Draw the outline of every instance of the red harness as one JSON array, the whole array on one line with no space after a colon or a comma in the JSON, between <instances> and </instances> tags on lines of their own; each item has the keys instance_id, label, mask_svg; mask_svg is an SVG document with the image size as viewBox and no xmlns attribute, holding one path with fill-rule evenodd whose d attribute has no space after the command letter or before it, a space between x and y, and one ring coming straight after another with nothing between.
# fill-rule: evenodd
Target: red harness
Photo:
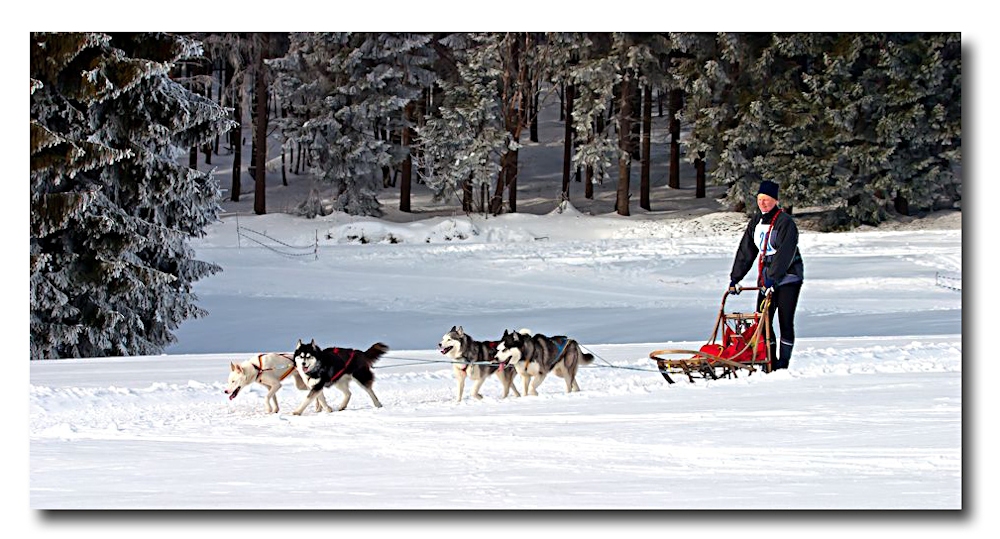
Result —
<instances>
[{"instance_id":1,"label":"red harness","mask_svg":"<svg viewBox=\"0 0 1000 539\"><path fill-rule=\"evenodd\" d=\"M353 360L356 354L357 350L351 349L350 354L343 368L335 375L331 379L331 381L335 381L339 379L347 369ZM340 355L340 349L335 347L333 350L335 354Z\"/></svg>"},{"instance_id":2,"label":"red harness","mask_svg":"<svg viewBox=\"0 0 1000 539\"><path fill-rule=\"evenodd\" d=\"M758 286L764 287L764 265L765 257L769 244L769 239L775 223L782 210L779 208L775 213L772 219L764 240L762 248L760 250L758 268Z\"/></svg>"}]
</instances>

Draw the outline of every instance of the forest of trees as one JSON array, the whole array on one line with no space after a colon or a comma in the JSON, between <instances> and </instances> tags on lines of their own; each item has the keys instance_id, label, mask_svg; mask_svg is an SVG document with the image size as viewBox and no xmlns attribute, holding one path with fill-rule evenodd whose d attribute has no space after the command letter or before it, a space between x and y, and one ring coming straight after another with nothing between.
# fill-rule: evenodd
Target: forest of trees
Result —
<instances>
[{"instance_id":1,"label":"forest of trees","mask_svg":"<svg viewBox=\"0 0 1000 539\"><path fill-rule=\"evenodd\" d=\"M542 92L558 92L565 129L562 177L564 195L572 174L584 175L584 196L592 197L595 182L617 182L617 213L628 216L633 182L639 185L639 207L649 209L650 109L666 107L670 127L669 188L679 188L680 161L689 161L697 172L695 196L704 197L706 184L725 186L729 207L750 213L756 186L763 178L781 183L783 208L818 206L830 208L825 226L830 229L875 224L890 217L961 205L961 34L948 33L507 33L31 33L31 359L156 353L173 340L172 332L183 320L202 314L191 293L192 283L220 269L195 260L187 242L218 217L220 179L196 170L198 150L209 160L222 143L235 152L229 197L239 200L243 158L239 155L243 126L252 125L253 141L246 172L255 179L254 211L265 214L264 173L268 132L279 131L290 166L329 185L336 198L331 208L312 196L298 210L308 217L335 210L360 215L380 215L379 190L398 187L401 211L409 211L411 185L419 181L439 197L459 197L466 212L517 212L518 151L525 136L537 142L537 108Z\"/></svg>"}]
</instances>

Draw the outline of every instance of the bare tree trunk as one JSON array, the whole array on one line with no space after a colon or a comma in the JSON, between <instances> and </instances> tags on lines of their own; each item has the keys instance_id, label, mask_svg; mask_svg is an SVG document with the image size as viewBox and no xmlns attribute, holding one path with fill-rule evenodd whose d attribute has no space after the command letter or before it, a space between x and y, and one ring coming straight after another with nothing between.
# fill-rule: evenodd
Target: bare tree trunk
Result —
<instances>
[{"instance_id":1,"label":"bare tree trunk","mask_svg":"<svg viewBox=\"0 0 1000 539\"><path fill-rule=\"evenodd\" d=\"M641 156L640 152L641 122L635 121L631 123L631 134L629 140L630 153L633 160L640 160ZM631 86L632 96L630 104L630 110L634 112L638 112L641 117L642 109L642 89L638 83L638 78Z\"/></svg>"},{"instance_id":2,"label":"bare tree trunk","mask_svg":"<svg viewBox=\"0 0 1000 539\"><path fill-rule=\"evenodd\" d=\"M193 83L193 69L189 63L184 63L181 68L181 75L185 80L184 85L189 91L193 92L197 91ZM197 170L197 145L192 145L189 149L189 156L188 167Z\"/></svg>"},{"instance_id":3,"label":"bare tree trunk","mask_svg":"<svg viewBox=\"0 0 1000 539\"><path fill-rule=\"evenodd\" d=\"M281 162L282 186L288 186L287 178L286 173L286 152L284 144L281 150Z\"/></svg>"},{"instance_id":4,"label":"bare tree trunk","mask_svg":"<svg viewBox=\"0 0 1000 539\"><path fill-rule=\"evenodd\" d=\"M473 192L471 174L470 172L470 178L463 181L462 184L462 206L464 212L473 212Z\"/></svg>"},{"instance_id":5,"label":"bare tree trunk","mask_svg":"<svg viewBox=\"0 0 1000 539\"><path fill-rule=\"evenodd\" d=\"M651 210L650 197L650 173L651 161L650 157L651 137L652 95L652 88L648 85L644 87L643 95L642 125L641 158L641 167L640 180L641 184L640 207L646 210Z\"/></svg>"},{"instance_id":6,"label":"bare tree trunk","mask_svg":"<svg viewBox=\"0 0 1000 539\"><path fill-rule=\"evenodd\" d=\"M680 184L679 179L680 157L679 141L680 137L680 121L678 116L682 105L682 89L672 89L670 92L670 97L668 110L670 131L670 158L669 187L675 189L680 189Z\"/></svg>"},{"instance_id":7,"label":"bare tree trunk","mask_svg":"<svg viewBox=\"0 0 1000 539\"><path fill-rule=\"evenodd\" d=\"M241 194L242 138L242 103L241 94L238 89L233 89L235 96L233 114L236 125L231 131L231 143L234 153L230 199L234 202L238 202Z\"/></svg>"},{"instance_id":8,"label":"bare tree trunk","mask_svg":"<svg viewBox=\"0 0 1000 539\"><path fill-rule=\"evenodd\" d=\"M698 157L695 161L696 177L696 198L705 198L706 194L706 184L704 152L699 152Z\"/></svg>"},{"instance_id":9,"label":"bare tree trunk","mask_svg":"<svg viewBox=\"0 0 1000 539\"><path fill-rule=\"evenodd\" d=\"M268 93L264 61L264 57L269 41L268 33L262 33L262 43L259 50L256 65L255 88L256 108L255 141L256 150L255 155L255 191L254 210L255 214L261 215L266 213L265 187L266 169L267 139Z\"/></svg>"},{"instance_id":10,"label":"bare tree trunk","mask_svg":"<svg viewBox=\"0 0 1000 539\"><path fill-rule=\"evenodd\" d=\"M212 86L214 70L212 61L207 59L203 59L200 64L201 71L206 81L206 84L204 90L204 95L210 102L212 97ZM213 144L211 140L207 140L202 147L205 160L205 164L210 165L212 164L211 158L213 150Z\"/></svg>"},{"instance_id":11,"label":"bare tree trunk","mask_svg":"<svg viewBox=\"0 0 1000 539\"><path fill-rule=\"evenodd\" d=\"M288 146L289 140L283 132L281 151L281 164L282 186L288 186L286 167L286 149ZM287 113L286 109L283 105L280 110L281 118L283 119L287 117ZM291 162L291 156L289 156L288 161Z\"/></svg>"},{"instance_id":12,"label":"bare tree trunk","mask_svg":"<svg viewBox=\"0 0 1000 539\"><path fill-rule=\"evenodd\" d=\"M574 103L575 91L574 85L570 84L566 86L565 95L566 93L565 104L566 108L565 115L565 121L563 163L562 192L563 199L569 200L570 172L572 156L573 138L573 123L572 116Z\"/></svg>"},{"instance_id":13,"label":"bare tree trunk","mask_svg":"<svg viewBox=\"0 0 1000 539\"><path fill-rule=\"evenodd\" d=\"M508 165L505 169L506 175L506 183L508 191L508 204L510 212L516 213L517 209L517 189L518 167L518 150L513 150L508 153L509 157Z\"/></svg>"},{"instance_id":14,"label":"bare tree trunk","mask_svg":"<svg viewBox=\"0 0 1000 539\"><path fill-rule=\"evenodd\" d=\"M559 108L560 112L559 121L565 121L565 114L564 91L565 86L560 86L558 91L560 106Z\"/></svg>"},{"instance_id":15,"label":"bare tree trunk","mask_svg":"<svg viewBox=\"0 0 1000 539\"><path fill-rule=\"evenodd\" d=\"M400 187L400 211L410 213L411 209L412 162L412 151L410 147L412 136L410 124L415 104L411 102L406 105L404 112L404 123L401 134L401 145L407 150L407 154L402 164L402 171Z\"/></svg>"},{"instance_id":16,"label":"bare tree trunk","mask_svg":"<svg viewBox=\"0 0 1000 539\"><path fill-rule=\"evenodd\" d=\"M505 128L515 142L520 141L520 134L525 118L524 104L525 100L524 92L527 88L527 63L520 60L524 50L521 46L522 33L507 36L507 51L505 51L503 80L502 101L504 109ZM496 189L491 200L490 212L497 216L502 209L503 190L508 189L509 210L516 213L516 185L518 173L518 151L507 149L501 157L501 169L498 176Z\"/></svg>"},{"instance_id":17,"label":"bare tree trunk","mask_svg":"<svg viewBox=\"0 0 1000 539\"><path fill-rule=\"evenodd\" d=\"M593 199L594 195L593 189L594 179L594 170L592 165L588 165L586 173L587 179L585 187L585 197L588 199ZM593 133L592 136L603 136L605 129L605 120L603 114L598 114L594 121Z\"/></svg>"},{"instance_id":18,"label":"bare tree trunk","mask_svg":"<svg viewBox=\"0 0 1000 539\"><path fill-rule=\"evenodd\" d=\"M537 83L533 83L531 93L530 121L529 136L529 140L532 142L539 142L538 129L538 119L539 111L538 107L539 101L539 91Z\"/></svg>"},{"instance_id":19,"label":"bare tree trunk","mask_svg":"<svg viewBox=\"0 0 1000 539\"><path fill-rule=\"evenodd\" d=\"M220 73L218 77L220 82L218 86L217 95L217 101L220 106L222 106L224 92L224 88L228 86L228 81L226 78L226 63L218 59L218 66L217 71ZM214 151L216 155L219 155L220 145L220 135L217 134L214 141Z\"/></svg>"},{"instance_id":20,"label":"bare tree trunk","mask_svg":"<svg viewBox=\"0 0 1000 539\"><path fill-rule=\"evenodd\" d=\"M631 111L632 92L628 73L621 82L619 118L619 176L616 197L616 210L619 215L630 216L629 206L630 157Z\"/></svg>"}]
</instances>

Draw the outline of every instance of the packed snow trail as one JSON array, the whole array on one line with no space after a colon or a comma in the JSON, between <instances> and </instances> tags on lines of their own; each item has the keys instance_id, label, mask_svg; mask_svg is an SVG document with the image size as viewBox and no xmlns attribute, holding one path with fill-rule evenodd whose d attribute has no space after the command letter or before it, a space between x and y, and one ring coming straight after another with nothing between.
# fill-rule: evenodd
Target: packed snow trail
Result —
<instances>
[{"instance_id":1,"label":"packed snow trail","mask_svg":"<svg viewBox=\"0 0 1000 539\"><path fill-rule=\"evenodd\" d=\"M375 389L385 408L375 409L360 390L343 412L290 415L304 394L287 383L279 393L280 414L264 413L262 386L247 387L231 402L223 393L229 362L242 359L236 354L66 360L32 363L30 398L33 508L242 508L247 502L262 508L381 508L385 509L524 508L956 508L961 502L961 340L959 336L820 340L803 339L790 371L668 385L645 356L654 345L583 345L599 358L579 372L580 393L566 394L561 379L546 379L537 397L499 399L500 383L492 378L481 388L485 399L454 402L456 386L449 364L411 361L441 361L437 350L393 351L377 366ZM275 463L280 472L260 473L263 463ZM340 399L337 390L330 388L327 399Z\"/></svg>"}]
</instances>

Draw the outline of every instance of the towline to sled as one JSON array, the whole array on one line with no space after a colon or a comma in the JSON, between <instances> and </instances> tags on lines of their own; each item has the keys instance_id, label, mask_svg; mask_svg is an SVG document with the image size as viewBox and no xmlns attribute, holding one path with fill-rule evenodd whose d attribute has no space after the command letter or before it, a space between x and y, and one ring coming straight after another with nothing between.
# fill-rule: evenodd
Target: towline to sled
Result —
<instances>
[{"instance_id":1,"label":"towline to sled","mask_svg":"<svg viewBox=\"0 0 1000 539\"><path fill-rule=\"evenodd\" d=\"M772 371L771 343L773 339L768 321L768 314L771 297L769 290L763 298L761 308L749 313L733 312L727 313L725 309L726 301L730 294L728 290L723 295L719 312L709 340L697 350L665 349L651 351L648 358L655 360L660 373L669 384L676 383L670 375L685 374L692 383L698 378L715 380L721 378L737 377L739 372L744 371L749 375L759 370ZM761 287L741 287L739 291L761 291ZM759 294L753 294L754 299Z\"/></svg>"}]
</instances>

